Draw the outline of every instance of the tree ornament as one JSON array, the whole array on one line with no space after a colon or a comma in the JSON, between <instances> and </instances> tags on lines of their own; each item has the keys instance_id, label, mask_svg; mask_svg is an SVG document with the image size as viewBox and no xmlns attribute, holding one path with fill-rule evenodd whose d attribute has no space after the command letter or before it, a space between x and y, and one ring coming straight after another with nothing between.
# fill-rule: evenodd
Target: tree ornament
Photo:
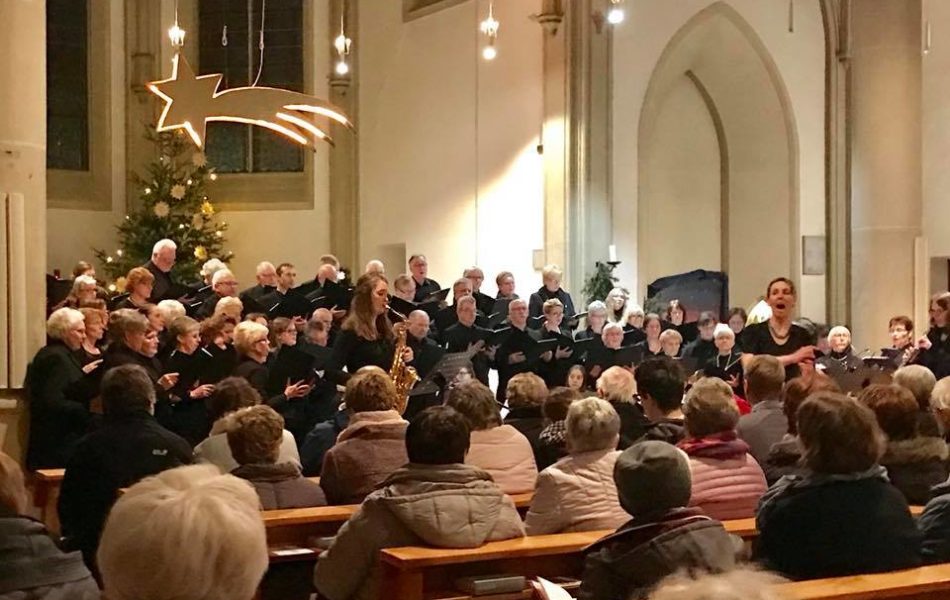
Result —
<instances>
[{"instance_id":1,"label":"tree ornament","mask_svg":"<svg viewBox=\"0 0 950 600\"><path fill-rule=\"evenodd\" d=\"M206 201L201 204L200 211L201 209L201 214L206 216L210 216L214 215L215 211L214 207L211 202Z\"/></svg>"},{"instance_id":2,"label":"tree ornament","mask_svg":"<svg viewBox=\"0 0 950 600\"><path fill-rule=\"evenodd\" d=\"M203 218L201 213L196 213L192 218L191 224L193 228L198 229L202 227L203 223Z\"/></svg>"},{"instance_id":3,"label":"tree ornament","mask_svg":"<svg viewBox=\"0 0 950 600\"><path fill-rule=\"evenodd\" d=\"M147 88L162 99L165 104L156 128L160 132L184 129L198 148L204 148L207 122L222 121L244 123L264 127L282 134L304 146L313 146L308 133L333 145L333 141L326 132L327 118L353 130L353 126L342 110L319 98L293 91L267 87L243 87L218 91L223 74L197 76L181 53L173 58L172 78L147 84Z\"/></svg>"},{"instance_id":4,"label":"tree ornament","mask_svg":"<svg viewBox=\"0 0 950 600\"><path fill-rule=\"evenodd\" d=\"M206 260L208 255L205 247L200 245L195 247L194 254L195 258L202 261Z\"/></svg>"},{"instance_id":5,"label":"tree ornament","mask_svg":"<svg viewBox=\"0 0 950 600\"><path fill-rule=\"evenodd\" d=\"M176 184L171 188L170 194L173 198L177 200L181 200L185 197L186 191L186 187L180 184Z\"/></svg>"},{"instance_id":6,"label":"tree ornament","mask_svg":"<svg viewBox=\"0 0 950 600\"><path fill-rule=\"evenodd\" d=\"M195 152L192 156L192 164L197 167L202 168L207 165L207 158L204 152Z\"/></svg>"},{"instance_id":7,"label":"tree ornament","mask_svg":"<svg viewBox=\"0 0 950 600\"><path fill-rule=\"evenodd\" d=\"M163 219L168 216L170 212L170 208L168 203L164 201L159 201L154 204L153 211L156 216Z\"/></svg>"}]
</instances>

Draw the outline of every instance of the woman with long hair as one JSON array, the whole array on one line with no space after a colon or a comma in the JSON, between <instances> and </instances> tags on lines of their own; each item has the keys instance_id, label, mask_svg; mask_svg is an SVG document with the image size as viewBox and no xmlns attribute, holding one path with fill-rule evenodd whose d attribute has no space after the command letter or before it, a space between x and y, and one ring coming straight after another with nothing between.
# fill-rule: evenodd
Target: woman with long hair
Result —
<instances>
[{"instance_id":1,"label":"woman with long hair","mask_svg":"<svg viewBox=\"0 0 950 600\"><path fill-rule=\"evenodd\" d=\"M917 341L917 345L920 351L912 363L923 365L932 371L938 380L950 374L950 292L943 292L933 297L931 302L930 311L931 327L927 334Z\"/></svg>"},{"instance_id":2,"label":"woman with long hair","mask_svg":"<svg viewBox=\"0 0 950 600\"><path fill-rule=\"evenodd\" d=\"M392 364L395 350L395 335L393 326L388 317L388 304L389 294L388 281L383 275L376 273L366 273L357 280L349 313L342 325L340 333L335 339L329 370L338 382L344 382L360 368L369 365L376 366L388 372ZM406 362L410 362L412 358L411 350L407 347Z\"/></svg>"}]
</instances>

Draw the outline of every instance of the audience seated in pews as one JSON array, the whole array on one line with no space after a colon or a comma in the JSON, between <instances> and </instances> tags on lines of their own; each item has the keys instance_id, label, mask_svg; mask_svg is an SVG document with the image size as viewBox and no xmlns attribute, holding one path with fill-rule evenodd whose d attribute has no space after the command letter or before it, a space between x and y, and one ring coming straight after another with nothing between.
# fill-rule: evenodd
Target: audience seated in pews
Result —
<instances>
[{"instance_id":1,"label":"audience seated in pews","mask_svg":"<svg viewBox=\"0 0 950 600\"><path fill-rule=\"evenodd\" d=\"M699 507L710 516L721 520L746 518L754 516L758 501L768 487L761 468L749 451L749 446L737 436L735 428L739 418L739 412L729 385L717 378L704 378L695 383L686 395L683 408L687 436L676 445L689 456L692 484L690 507Z\"/></svg>"},{"instance_id":2,"label":"audience seated in pews","mask_svg":"<svg viewBox=\"0 0 950 600\"><path fill-rule=\"evenodd\" d=\"M88 400L75 395L84 374L98 368L90 363L84 368L76 353L80 349L85 336L85 327L82 313L72 308L61 308L53 312L47 321L47 335L50 342L38 351L29 365L24 383L30 403L30 432L26 463L30 469L51 468L63 468L71 456L77 443L86 431L89 420Z\"/></svg>"},{"instance_id":3,"label":"audience seated in pews","mask_svg":"<svg viewBox=\"0 0 950 600\"><path fill-rule=\"evenodd\" d=\"M938 426L939 431L944 440L950 442L950 377L945 377L938 381L934 387L930 399L930 409L934 416Z\"/></svg>"},{"instance_id":4,"label":"audience seated in pews","mask_svg":"<svg viewBox=\"0 0 950 600\"><path fill-rule=\"evenodd\" d=\"M744 374L745 384L745 399L752 405L751 412L740 417L736 430L739 437L749 445L750 453L760 465L767 460L771 447L782 440L788 429L787 421L782 404L782 393L785 380L785 369L776 357L765 355L758 355L749 360Z\"/></svg>"},{"instance_id":5,"label":"audience seated in pews","mask_svg":"<svg viewBox=\"0 0 950 600\"><path fill-rule=\"evenodd\" d=\"M641 405L649 424L641 440L663 441L672 444L678 443L685 435L685 429L682 406L686 380L686 375L679 363L667 357L656 357L643 362L636 370L634 374Z\"/></svg>"},{"instance_id":6,"label":"audience seated in pews","mask_svg":"<svg viewBox=\"0 0 950 600\"><path fill-rule=\"evenodd\" d=\"M761 500L756 518L759 535L756 553L759 561L766 567L795 579L808 579L911 568L920 564L920 536L904 496L888 481L886 471L878 462L884 450L883 435L871 410L853 398L829 392L812 394L797 410L797 430L807 471L802 475L787 476L774 485Z\"/></svg>"},{"instance_id":7,"label":"audience seated in pews","mask_svg":"<svg viewBox=\"0 0 950 600\"><path fill-rule=\"evenodd\" d=\"M258 509L258 498L250 484L230 475L222 475L213 466L197 465L169 470L134 485L117 501L105 524L98 554L104 597L110 600L252 600L268 565L265 528Z\"/></svg>"},{"instance_id":8,"label":"audience seated in pews","mask_svg":"<svg viewBox=\"0 0 950 600\"><path fill-rule=\"evenodd\" d=\"M618 444L618 449L624 450L646 433L649 422L644 414L642 409L636 402L637 388L633 373L623 367L613 366L605 370L596 381L597 396L609 402L619 415L621 420L620 438Z\"/></svg>"},{"instance_id":9,"label":"audience seated in pews","mask_svg":"<svg viewBox=\"0 0 950 600\"><path fill-rule=\"evenodd\" d=\"M280 461L280 452L285 430L283 418L269 406L259 405L238 410L227 420L227 443L239 466L230 472L237 477L250 481L257 491L263 510L321 506L326 506L326 498L319 484L302 477L299 465L291 461Z\"/></svg>"},{"instance_id":10,"label":"audience seated in pews","mask_svg":"<svg viewBox=\"0 0 950 600\"><path fill-rule=\"evenodd\" d=\"M918 404L919 431L921 435L939 437L941 434L935 417L930 407L930 400L932 392L937 382L935 375L928 367L917 364L900 367L893 375L893 382L909 390Z\"/></svg>"},{"instance_id":11,"label":"audience seated in pews","mask_svg":"<svg viewBox=\"0 0 950 600\"><path fill-rule=\"evenodd\" d=\"M766 461L760 465L765 473L767 482L771 486L782 477L786 475L803 475L805 471L801 461L801 448L798 438L796 417L798 408L807 397L818 392L827 392L842 393L835 380L823 374L815 372L808 376L799 376L787 382L783 389L782 402L784 415L787 423L787 432L781 440L772 445Z\"/></svg>"},{"instance_id":12,"label":"audience seated in pews","mask_svg":"<svg viewBox=\"0 0 950 600\"><path fill-rule=\"evenodd\" d=\"M922 436L919 432L918 405L910 391L895 384L873 384L864 389L858 399L873 411L880 427L886 437L886 446L879 463L887 469L887 476L891 483L903 493L908 503L918 505L926 504L931 499L931 488L948 480L948 450L946 442L940 437Z\"/></svg>"},{"instance_id":13,"label":"audience seated in pews","mask_svg":"<svg viewBox=\"0 0 950 600\"><path fill-rule=\"evenodd\" d=\"M507 406L509 410L504 419L504 423L513 427L522 433L528 440L537 457L538 442L540 434L544 427L544 418L542 412L542 407L549 391L542 378L532 372L515 374L508 382L506 388Z\"/></svg>"},{"instance_id":14,"label":"audience seated in pews","mask_svg":"<svg viewBox=\"0 0 950 600\"><path fill-rule=\"evenodd\" d=\"M555 387L550 390L542 407L542 411L546 425L539 435L537 465L539 470L545 469L561 458L568 455L565 420L571 403L583 397L578 390L565 387Z\"/></svg>"},{"instance_id":15,"label":"audience seated in pews","mask_svg":"<svg viewBox=\"0 0 950 600\"><path fill-rule=\"evenodd\" d=\"M405 438L407 423L401 416L405 408L405 398L400 398L393 382L382 368L362 367L347 383L344 399L350 415L348 425L337 436L335 445L325 453L319 481L331 505L358 504L394 472L407 462Z\"/></svg>"},{"instance_id":16,"label":"audience seated in pews","mask_svg":"<svg viewBox=\"0 0 950 600\"><path fill-rule=\"evenodd\" d=\"M139 365L123 365L108 371L103 378L101 392L104 416L101 428L81 439L67 465L59 499L59 516L68 548L82 550L84 558L94 572L94 557L103 523L120 489L131 485L142 478L192 461L192 450L187 441L162 427L154 418L155 392L148 374Z\"/></svg>"},{"instance_id":17,"label":"audience seated in pews","mask_svg":"<svg viewBox=\"0 0 950 600\"><path fill-rule=\"evenodd\" d=\"M782 600L786 597L776 586L788 581L778 575L748 567L741 567L720 574L697 573L691 574L679 573L664 579L650 595L648 600Z\"/></svg>"},{"instance_id":18,"label":"audience seated in pews","mask_svg":"<svg viewBox=\"0 0 950 600\"><path fill-rule=\"evenodd\" d=\"M80 552L64 553L58 548L43 524L27 516L28 500L23 473L19 465L9 456L0 451L0 598L12 600L96 600L100 597L97 584L84 564Z\"/></svg>"},{"instance_id":19,"label":"audience seated in pews","mask_svg":"<svg viewBox=\"0 0 950 600\"><path fill-rule=\"evenodd\" d=\"M380 597L380 575L379 550L390 547L425 545L452 548L475 548L487 542L524 536L524 528L513 502L493 483L489 474L477 468L463 464L469 445L469 429L466 419L450 406L430 407L417 415L406 430L405 443L409 464L391 474L378 489L370 494L350 520L341 528L328 551L322 554L315 569L314 585L320 597L330 600L375 600Z\"/></svg>"},{"instance_id":20,"label":"audience seated in pews","mask_svg":"<svg viewBox=\"0 0 950 600\"><path fill-rule=\"evenodd\" d=\"M540 473L532 502L525 519L525 524L528 535L539 535L564 532L616 529L629 519L619 502L613 476L615 464L620 453L616 449L619 438L620 418L608 401L592 397L573 402L568 410L566 421L566 434L569 456L560 460Z\"/></svg>"},{"instance_id":21,"label":"audience seated in pews","mask_svg":"<svg viewBox=\"0 0 950 600\"><path fill-rule=\"evenodd\" d=\"M632 518L614 533L598 541L587 549L578 600L610 600L642 597L661 580L681 569L717 572L728 571L734 567L736 548L731 537L719 522L712 519L696 508L689 508L691 491L690 468L687 458L680 450L665 442L643 441L633 445L618 456L613 473L620 504Z\"/></svg>"},{"instance_id":22,"label":"audience seated in pews","mask_svg":"<svg viewBox=\"0 0 950 600\"><path fill-rule=\"evenodd\" d=\"M228 419L239 409L260 405L261 401L260 395L246 380L236 377L229 377L216 384L213 393L208 397L207 406L209 419L213 423L208 437L194 448L195 461L216 465L222 472L230 472L239 466L232 453L227 440ZM292 434L286 429L282 431L278 462L291 462L299 465L301 461Z\"/></svg>"},{"instance_id":23,"label":"audience seated in pews","mask_svg":"<svg viewBox=\"0 0 950 600\"><path fill-rule=\"evenodd\" d=\"M466 420L471 431L470 444L465 463L486 471L502 491L509 494L534 491L538 474L534 452L527 438L510 424L502 424L498 405L490 389L475 379L454 386L446 404L457 410Z\"/></svg>"}]
</instances>

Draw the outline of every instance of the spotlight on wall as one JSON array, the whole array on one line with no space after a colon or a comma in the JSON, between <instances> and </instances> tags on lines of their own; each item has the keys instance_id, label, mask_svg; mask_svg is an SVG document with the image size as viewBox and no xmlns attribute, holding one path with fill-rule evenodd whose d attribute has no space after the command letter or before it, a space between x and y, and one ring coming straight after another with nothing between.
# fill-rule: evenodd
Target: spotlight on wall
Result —
<instances>
[{"instance_id":1,"label":"spotlight on wall","mask_svg":"<svg viewBox=\"0 0 950 600\"><path fill-rule=\"evenodd\" d=\"M610 5L608 8L606 16L608 22L613 25L617 25L624 21L625 15L623 4L623 0L610 0Z\"/></svg>"},{"instance_id":2,"label":"spotlight on wall","mask_svg":"<svg viewBox=\"0 0 950 600\"><path fill-rule=\"evenodd\" d=\"M487 18L480 23L479 29L487 38L487 44L482 51L482 57L489 61L497 57L497 51L495 47L499 26L499 22L494 18L493 11L493 0L489 4L489 12Z\"/></svg>"}]
</instances>

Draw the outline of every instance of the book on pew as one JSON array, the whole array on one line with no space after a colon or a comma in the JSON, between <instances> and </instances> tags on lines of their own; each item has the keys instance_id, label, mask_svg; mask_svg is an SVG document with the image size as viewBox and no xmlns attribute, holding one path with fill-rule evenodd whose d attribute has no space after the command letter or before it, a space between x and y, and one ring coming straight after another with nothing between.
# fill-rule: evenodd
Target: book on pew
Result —
<instances>
[{"instance_id":1,"label":"book on pew","mask_svg":"<svg viewBox=\"0 0 950 600\"><path fill-rule=\"evenodd\" d=\"M463 577L455 580L454 585L457 590L476 596L483 596L501 594L521 593L526 588L526 578L520 575L498 574L480 575Z\"/></svg>"},{"instance_id":2,"label":"book on pew","mask_svg":"<svg viewBox=\"0 0 950 600\"><path fill-rule=\"evenodd\" d=\"M538 597L542 600L573 600L573 597L565 589L553 582L538 576L536 580L531 582L531 586L535 591Z\"/></svg>"}]
</instances>

